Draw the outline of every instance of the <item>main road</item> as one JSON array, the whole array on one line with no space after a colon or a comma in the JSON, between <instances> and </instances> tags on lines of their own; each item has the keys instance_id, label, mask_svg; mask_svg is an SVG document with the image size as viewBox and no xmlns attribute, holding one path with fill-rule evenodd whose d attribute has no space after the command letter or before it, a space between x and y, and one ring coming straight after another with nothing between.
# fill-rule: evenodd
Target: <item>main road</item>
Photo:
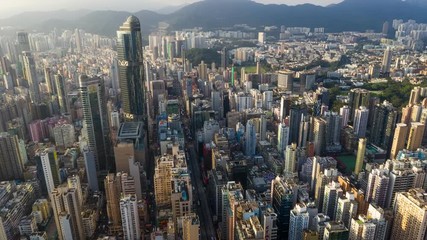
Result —
<instances>
[{"instance_id":1,"label":"main road","mask_svg":"<svg viewBox=\"0 0 427 240\"><path fill-rule=\"evenodd\" d=\"M202 182L202 177L199 164L198 158L193 145L188 144L186 148L187 148L189 156L189 161L188 163L191 170L192 179L192 183L194 187L196 192L193 192L193 197L196 193L200 202L200 206L198 206L199 210L199 214L201 233L201 239L208 239L210 240L217 239L216 234L214 227L209 205L208 203L204 186Z\"/></svg>"}]
</instances>

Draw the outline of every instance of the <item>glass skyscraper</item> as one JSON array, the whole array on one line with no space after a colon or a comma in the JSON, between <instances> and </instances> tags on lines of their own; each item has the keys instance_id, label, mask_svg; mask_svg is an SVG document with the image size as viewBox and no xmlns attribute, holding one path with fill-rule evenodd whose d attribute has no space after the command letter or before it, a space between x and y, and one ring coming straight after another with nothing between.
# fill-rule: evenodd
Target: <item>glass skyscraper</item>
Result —
<instances>
[{"instance_id":1,"label":"glass skyscraper","mask_svg":"<svg viewBox=\"0 0 427 240\"><path fill-rule=\"evenodd\" d=\"M118 40L117 44L118 60L119 78L121 93L121 103L125 118L128 121L142 120L143 116L145 116L145 108L144 83L143 50L140 23L138 19L134 16L130 16L119 29L117 32Z\"/></svg>"}]
</instances>

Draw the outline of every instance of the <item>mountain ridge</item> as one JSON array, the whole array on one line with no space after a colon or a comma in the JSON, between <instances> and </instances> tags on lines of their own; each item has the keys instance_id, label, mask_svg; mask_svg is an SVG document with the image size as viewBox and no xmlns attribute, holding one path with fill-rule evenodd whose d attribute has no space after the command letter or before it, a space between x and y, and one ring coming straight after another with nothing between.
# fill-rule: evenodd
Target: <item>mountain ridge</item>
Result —
<instances>
[{"instance_id":1,"label":"mountain ridge","mask_svg":"<svg viewBox=\"0 0 427 240\"><path fill-rule=\"evenodd\" d=\"M305 4L293 6L282 4L263 4L248 0L206 0L186 5L171 13L163 14L148 10L143 10L133 13L125 11L113 11L109 10L95 11L71 11L61 10L49 12L29 12L16 15L6 19L0 19L0 26L12 26L21 28L25 30L48 30L54 28L73 28L77 27L93 33L110 36L114 36L117 29L130 14L137 16L141 22L141 27L144 33L155 30L160 22L167 22L171 28L176 30L184 28L202 27L207 30L233 26L237 24L246 24L257 27L276 25L277 26L284 25L288 27L325 27L327 32L350 31L364 31L368 29L381 30L383 21L390 21L394 19L413 19L419 22L427 22L427 6L419 4L415 1L409 2L403 2L399 0L347 0L337 4L328 5L324 7L311 4Z\"/></svg>"}]
</instances>

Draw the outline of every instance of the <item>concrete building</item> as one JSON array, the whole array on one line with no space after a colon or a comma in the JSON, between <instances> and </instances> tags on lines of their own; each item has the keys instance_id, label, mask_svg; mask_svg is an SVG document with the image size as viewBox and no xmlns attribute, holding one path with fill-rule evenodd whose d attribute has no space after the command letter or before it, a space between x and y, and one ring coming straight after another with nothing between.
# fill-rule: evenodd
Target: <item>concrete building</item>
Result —
<instances>
[{"instance_id":1,"label":"concrete building","mask_svg":"<svg viewBox=\"0 0 427 240\"><path fill-rule=\"evenodd\" d=\"M183 240L196 240L200 239L200 221L197 215L193 213L189 215L181 217L182 224L183 228Z\"/></svg>"},{"instance_id":2,"label":"concrete building","mask_svg":"<svg viewBox=\"0 0 427 240\"><path fill-rule=\"evenodd\" d=\"M303 204L298 203L290 213L289 237L288 239L291 240L297 240L302 239L303 235L303 230L308 229L309 221L309 214L308 214L306 206Z\"/></svg>"},{"instance_id":3,"label":"concrete building","mask_svg":"<svg viewBox=\"0 0 427 240\"><path fill-rule=\"evenodd\" d=\"M366 240L375 240L376 225L365 216L363 215L358 215L360 216L356 219L357 218L352 218L351 220L351 224L350 228L349 237L350 240L359 240L357 239Z\"/></svg>"},{"instance_id":4,"label":"concrete building","mask_svg":"<svg viewBox=\"0 0 427 240\"><path fill-rule=\"evenodd\" d=\"M120 199L120 210L123 233L125 239L140 239L141 237L141 232L139 216L137 201L137 200L136 196L128 195L126 195Z\"/></svg>"},{"instance_id":5,"label":"concrete building","mask_svg":"<svg viewBox=\"0 0 427 240\"><path fill-rule=\"evenodd\" d=\"M23 173L24 169L22 156L19 151L19 141L17 136L4 132L0 134L0 181L14 180L23 178Z\"/></svg>"},{"instance_id":6,"label":"concrete building","mask_svg":"<svg viewBox=\"0 0 427 240\"><path fill-rule=\"evenodd\" d=\"M409 135L406 149L413 151L417 150L421 145L423 138L425 127L426 126L422 123L418 122L413 122L411 123L411 127L409 130Z\"/></svg>"},{"instance_id":7,"label":"concrete building","mask_svg":"<svg viewBox=\"0 0 427 240\"><path fill-rule=\"evenodd\" d=\"M404 149L406 141L408 134L408 128L407 124L401 123L397 123L396 126L393 138L390 156L391 159L395 159L399 151Z\"/></svg>"},{"instance_id":8,"label":"concrete building","mask_svg":"<svg viewBox=\"0 0 427 240\"><path fill-rule=\"evenodd\" d=\"M394 218L391 236L391 240L398 239L425 239L426 235L427 225L427 195L424 190L420 189L412 189L407 192L398 193L394 210Z\"/></svg>"}]
</instances>

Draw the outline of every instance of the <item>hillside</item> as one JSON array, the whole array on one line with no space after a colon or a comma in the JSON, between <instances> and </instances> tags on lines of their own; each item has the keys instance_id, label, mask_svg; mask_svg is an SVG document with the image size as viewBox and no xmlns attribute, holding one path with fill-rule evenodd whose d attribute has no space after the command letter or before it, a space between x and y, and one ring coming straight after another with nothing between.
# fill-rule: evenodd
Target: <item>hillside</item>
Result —
<instances>
[{"instance_id":1,"label":"hillside","mask_svg":"<svg viewBox=\"0 0 427 240\"><path fill-rule=\"evenodd\" d=\"M151 11L145 10L133 13L140 19L143 32L148 33L157 28L159 22L168 22L172 29L199 27L206 29L212 29L231 26L244 23L256 27L275 25L317 27L325 27L327 32L350 31L364 31L368 29L380 30L384 21L395 19L413 19L419 22L427 22L427 6L423 4L417 4L417 0L403 2L399 0L347 0L341 3L323 7L307 4L294 6L267 4L262 4L247 0L206 0L185 6L170 14L161 14ZM95 11L91 12L87 10L77 11L69 11L61 10L52 12L29 12L17 15L10 18L0 20L0 26L13 26L30 31L34 29L41 30L49 30L55 28L80 28L99 34L113 36L116 30L131 13L116 11Z\"/></svg>"}]
</instances>

